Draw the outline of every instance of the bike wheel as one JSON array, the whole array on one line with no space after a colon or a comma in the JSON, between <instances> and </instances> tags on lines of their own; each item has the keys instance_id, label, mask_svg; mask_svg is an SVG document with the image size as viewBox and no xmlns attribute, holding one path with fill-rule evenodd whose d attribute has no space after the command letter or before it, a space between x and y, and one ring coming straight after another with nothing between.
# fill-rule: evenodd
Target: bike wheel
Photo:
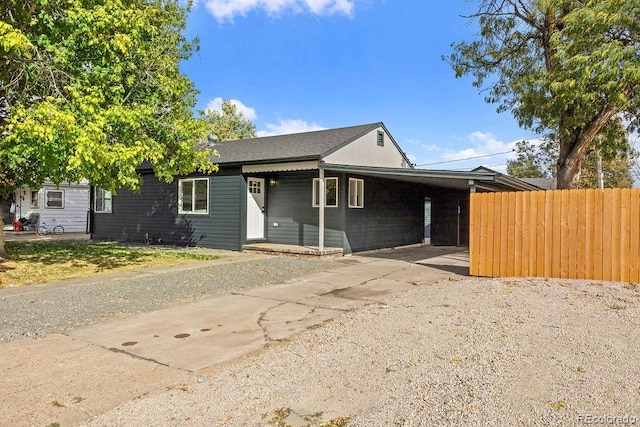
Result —
<instances>
[{"instance_id":1,"label":"bike wheel","mask_svg":"<svg viewBox=\"0 0 640 427\"><path fill-rule=\"evenodd\" d=\"M45 226L43 225L41 225L37 227L36 232L39 235L45 235L47 232L47 230Z\"/></svg>"},{"instance_id":2,"label":"bike wheel","mask_svg":"<svg viewBox=\"0 0 640 427\"><path fill-rule=\"evenodd\" d=\"M59 235L64 233L64 228L61 226L59 225L54 227L53 232L54 234Z\"/></svg>"}]
</instances>

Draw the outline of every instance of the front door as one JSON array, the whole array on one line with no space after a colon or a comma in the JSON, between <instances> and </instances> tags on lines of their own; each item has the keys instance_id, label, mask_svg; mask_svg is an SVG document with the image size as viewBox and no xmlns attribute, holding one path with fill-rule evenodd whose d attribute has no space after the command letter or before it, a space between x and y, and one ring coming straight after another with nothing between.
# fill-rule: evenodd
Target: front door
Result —
<instances>
[{"instance_id":1,"label":"front door","mask_svg":"<svg viewBox=\"0 0 640 427\"><path fill-rule=\"evenodd\" d=\"M264 197L265 187L265 180L261 178L253 178L249 177L247 181L248 188L247 201L247 240L264 239L265 237L265 211L264 207L265 195Z\"/></svg>"}]
</instances>

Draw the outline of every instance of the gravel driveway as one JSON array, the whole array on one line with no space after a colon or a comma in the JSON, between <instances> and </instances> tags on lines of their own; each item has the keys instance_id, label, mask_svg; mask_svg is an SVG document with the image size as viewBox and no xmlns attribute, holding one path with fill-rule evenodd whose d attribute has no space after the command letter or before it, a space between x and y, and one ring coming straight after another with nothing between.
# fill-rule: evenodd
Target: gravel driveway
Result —
<instances>
[{"instance_id":1,"label":"gravel driveway","mask_svg":"<svg viewBox=\"0 0 640 427\"><path fill-rule=\"evenodd\" d=\"M95 418L89 424L94 426L201 425L316 425L333 420L335 426L348 419L351 426L520 426L640 425L640 288L636 285L582 281L466 279L437 282L393 295L385 301L343 315L323 325L273 345L261 353L212 368L194 377L192 382L164 390L127 403Z\"/></svg>"},{"instance_id":2,"label":"gravel driveway","mask_svg":"<svg viewBox=\"0 0 640 427\"><path fill-rule=\"evenodd\" d=\"M267 284L284 282L293 278L345 266L342 262L321 261L296 258L270 258L232 263L149 276L109 280L96 284L47 289L33 293L4 296L0 293L0 344L24 337L41 337L45 335L114 318L156 310L178 303L192 301L197 299Z\"/></svg>"}]
</instances>

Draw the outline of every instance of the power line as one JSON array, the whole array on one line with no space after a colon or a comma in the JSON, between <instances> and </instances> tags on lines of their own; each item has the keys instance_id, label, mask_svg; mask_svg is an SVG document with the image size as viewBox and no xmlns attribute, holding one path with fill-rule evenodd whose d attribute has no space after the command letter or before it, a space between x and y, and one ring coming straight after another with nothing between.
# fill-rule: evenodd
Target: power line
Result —
<instances>
[{"instance_id":1,"label":"power line","mask_svg":"<svg viewBox=\"0 0 640 427\"><path fill-rule=\"evenodd\" d=\"M490 157L500 155L507 154L515 151L515 149L513 149L506 151L492 154L476 156L472 157L465 158L453 160L436 162L417 165L414 166L428 166L441 164L457 162L477 159L482 158Z\"/></svg>"}]
</instances>

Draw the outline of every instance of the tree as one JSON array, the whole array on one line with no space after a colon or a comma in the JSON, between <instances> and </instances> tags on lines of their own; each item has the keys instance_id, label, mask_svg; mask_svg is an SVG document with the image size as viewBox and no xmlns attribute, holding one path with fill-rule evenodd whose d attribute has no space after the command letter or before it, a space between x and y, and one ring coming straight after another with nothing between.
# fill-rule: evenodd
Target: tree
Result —
<instances>
[{"instance_id":1,"label":"tree","mask_svg":"<svg viewBox=\"0 0 640 427\"><path fill-rule=\"evenodd\" d=\"M144 162L150 162L159 178L169 181L177 174L215 170L206 150L194 150L194 144L206 137L204 122L192 116L197 94L191 81L179 71L179 64L197 48L197 40L189 41L182 36L189 7L181 7L178 0L5 0L1 11L0 44L0 193L5 196L25 184L38 189L47 178L58 184L64 181L75 182L86 178L91 184L113 191L119 188L138 189L142 182L135 169ZM5 246L0 239L0 251Z\"/></svg>"},{"instance_id":2,"label":"tree","mask_svg":"<svg viewBox=\"0 0 640 427\"><path fill-rule=\"evenodd\" d=\"M640 9L636 0L481 0L478 12L468 18L478 20L479 36L473 41L454 44L452 54L448 59L458 77L468 74L475 76L474 87L487 92L486 101L499 104L498 112L511 111L522 127L532 129L558 144L557 175L559 188L574 188L578 186L582 163L599 135L604 135L603 151L608 149L607 143L618 130L618 125L623 117L629 132L638 129L638 115L640 104L640 57L637 53L640 48Z\"/></svg>"},{"instance_id":3,"label":"tree","mask_svg":"<svg viewBox=\"0 0 640 427\"><path fill-rule=\"evenodd\" d=\"M630 149L626 152L602 155L596 147L585 156L580 177L577 188L599 188L599 169L602 169L604 187L611 188L632 188L634 181L632 173L635 164L635 153ZM518 154L516 160L507 160L507 173L511 176L518 178L548 178L556 176L556 160L558 156L558 145L547 141L537 146L527 141L522 141L517 144L516 150ZM599 161L601 165L598 167Z\"/></svg>"},{"instance_id":4,"label":"tree","mask_svg":"<svg viewBox=\"0 0 640 427\"><path fill-rule=\"evenodd\" d=\"M203 117L207 124L207 129L209 133L217 136L220 141L228 141L256 137L255 126L250 120L244 117L244 115L231 100L223 100L221 104L221 110L216 110L210 109L203 113Z\"/></svg>"}]
</instances>

